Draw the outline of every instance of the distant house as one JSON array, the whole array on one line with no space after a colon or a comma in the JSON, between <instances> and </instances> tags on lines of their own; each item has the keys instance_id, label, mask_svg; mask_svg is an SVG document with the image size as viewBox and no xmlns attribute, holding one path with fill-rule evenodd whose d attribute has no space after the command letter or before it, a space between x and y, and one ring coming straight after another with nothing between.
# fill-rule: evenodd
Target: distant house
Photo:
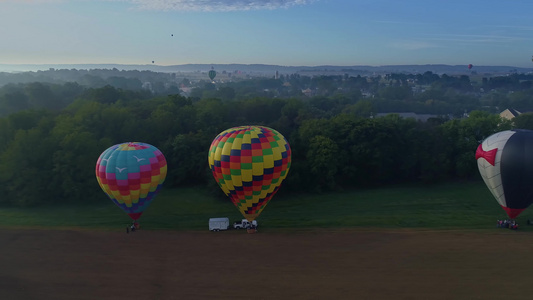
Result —
<instances>
[{"instance_id":1,"label":"distant house","mask_svg":"<svg viewBox=\"0 0 533 300\"><path fill-rule=\"evenodd\" d=\"M511 120L521 114L523 114L522 113L514 109L506 109L500 113L500 117L510 120Z\"/></svg>"},{"instance_id":2,"label":"distant house","mask_svg":"<svg viewBox=\"0 0 533 300\"><path fill-rule=\"evenodd\" d=\"M183 86L181 87L180 88L180 92L181 92L183 96L189 96L193 88L191 87L187 87Z\"/></svg>"},{"instance_id":3,"label":"distant house","mask_svg":"<svg viewBox=\"0 0 533 300\"><path fill-rule=\"evenodd\" d=\"M303 89L302 92L305 96L310 97L314 96L314 92L309 88L305 89Z\"/></svg>"},{"instance_id":4,"label":"distant house","mask_svg":"<svg viewBox=\"0 0 533 300\"><path fill-rule=\"evenodd\" d=\"M426 92L427 88L427 86L417 85L415 85L411 87L411 89L414 94L418 94Z\"/></svg>"},{"instance_id":5,"label":"distant house","mask_svg":"<svg viewBox=\"0 0 533 300\"><path fill-rule=\"evenodd\" d=\"M153 92L153 90L151 82L144 82L142 85L142 89L148 90L152 92Z\"/></svg>"},{"instance_id":6,"label":"distant house","mask_svg":"<svg viewBox=\"0 0 533 300\"><path fill-rule=\"evenodd\" d=\"M361 90L361 95L362 93L363 98L373 98L374 96L371 92L363 90Z\"/></svg>"}]
</instances>

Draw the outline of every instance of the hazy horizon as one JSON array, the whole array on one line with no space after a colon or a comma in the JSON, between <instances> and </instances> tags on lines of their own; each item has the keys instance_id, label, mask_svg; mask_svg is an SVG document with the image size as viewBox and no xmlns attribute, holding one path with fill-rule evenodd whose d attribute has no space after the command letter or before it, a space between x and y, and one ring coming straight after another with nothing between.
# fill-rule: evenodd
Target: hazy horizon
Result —
<instances>
[{"instance_id":1,"label":"hazy horizon","mask_svg":"<svg viewBox=\"0 0 533 300\"><path fill-rule=\"evenodd\" d=\"M292 74L299 73L311 75L344 74L372 74L401 73L420 74L428 71L438 74L461 75L467 75L482 74L490 76L494 76L515 73L533 73L533 66L529 68L525 68L513 66L474 66L470 70L467 65L428 64L422 65L395 65L373 66L366 65L340 66L329 65L317 66L288 66L257 64L189 64L162 66L163 65L147 64L140 65L130 64L19 64L0 64L0 72L15 73L31 72L72 69L78 70L117 69L120 71L147 71L169 73L205 73L212 69L218 72L228 71L231 72L237 71L249 74L262 76L275 73L284 74Z\"/></svg>"},{"instance_id":2,"label":"hazy horizon","mask_svg":"<svg viewBox=\"0 0 533 300\"><path fill-rule=\"evenodd\" d=\"M522 68L532 67L533 41L533 20L530 16L533 3L524 1L509 3L493 0L463 0L438 1L414 0L401 2L394 0L186 0L92 0L1 0L0 5L0 36L3 45L0 49L0 64L30 64L35 65L68 64L176 65L191 64L258 64L288 66L321 66L450 65L512 66Z\"/></svg>"}]
</instances>

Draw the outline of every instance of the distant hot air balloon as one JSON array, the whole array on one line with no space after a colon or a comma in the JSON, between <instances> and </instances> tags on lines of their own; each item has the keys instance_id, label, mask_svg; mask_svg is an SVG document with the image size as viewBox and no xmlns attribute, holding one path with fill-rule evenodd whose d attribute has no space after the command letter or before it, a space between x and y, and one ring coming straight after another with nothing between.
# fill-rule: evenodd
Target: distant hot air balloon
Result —
<instances>
[{"instance_id":1,"label":"distant hot air balloon","mask_svg":"<svg viewBox=\"0 0 533 300\"><path fill-rule=\"evenodd\" d=\"M498 202L507 213L510 219L514 219L533 202L533 131L520 129L499 132L488 137L478 146L476 153L476 158L480 174L489 189Z\"/></svg>"},{"instance_id":2,"label":"distant hot air balloon","mask_svg":"<svg viewBox=\"0 0 533 300\"><path fill-rule=\"evenodd\" d=\"M209 78L212 80L216 77L216 71L212 69L212 71L211 69L208 73Z\"/></svg>"},{"instance_id":3,"label":"distant hot air balloon","mask_svg":"<svg viewBox=\"0 0 533 300\"><path fill-rule=\"evenodd\" d=\"M96 165L96 177L100 186L113 202L129 215L134 221L140 218L141 215L154 199L156 195L161 188L167 173L167 163L163 154L155 147L146 143L134 142L129 142L115 145L109 148L102 153L98 159Z\"/></svg>"},{"instance_id":4,"label":"distant hot air balloon","mask_svg":"<svg viewBox=\"0 0 533 300\"><path fill-rule=\"evenodd\" d=\"M472 64L468 64L468 69L472 69L473 65Z\"/></svg>"},{"instance_id":5,"label":"distant hot air balloon","mask_svg":"<svg viewBox=\"0 0 533 300\"><path fill-rule=\"evenodd\" d=\"M287 175L291 165L291 151L289 143L280 133L273 129L262 126L242 126L228 129L220 133L213 141L210 147L208 157L209 166L216 181L224 192L247 220L252 221L260 214L277 191Z\"/></svg>"}]
</instances>

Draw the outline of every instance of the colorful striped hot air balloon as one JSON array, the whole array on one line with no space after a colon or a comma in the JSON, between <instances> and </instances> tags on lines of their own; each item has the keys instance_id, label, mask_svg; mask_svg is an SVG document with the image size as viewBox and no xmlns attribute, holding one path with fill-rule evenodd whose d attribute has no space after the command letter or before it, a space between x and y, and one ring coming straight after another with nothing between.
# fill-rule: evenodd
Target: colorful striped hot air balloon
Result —
<instances>
[{"instance_id":1,"label":"colorful striped hot air balloon","mask_svg":"<svg viewBox=\"0 0 533 300\"><path fill-rule=\"evenodd\" d=\"M153 146L148 144L137 142L132 142L114 145L103 152L98 159L96 166L96 177L100 186L113 202L129 215L134 221L139 219L144 210L149 206L160 189L165 179L167 172L167 162L160 150Z\"/></svg>"},{"instance_id":2,"label":"colorful striped hot air balloon","mask_svg":"<svg viewBox=\"0 0 533 300\"><path fill-rule=\"evenodd\" d=\"M287 176L291 163L291 151L289 143L280 133L273 129L261 126L242 126L228 129L220 133L211 144L208 156L209 166L216 181L224 192L247 220L252 221L260 214L279 188L282 182Z\"/></svg>"},{"instance_id":3,"label":"colorful striped hot air balloon","mask_svg":"<svg viewBox=\"0 0 533 300\"><path fill-rule=\"evenodd\" d=\"M529 130L516 129L499 132L488 137L478 146L476 153L476 158L480 174L490 191L511 219L516 218L519 214L533 203L533 131Z\"/></svg>"}]
</instances>

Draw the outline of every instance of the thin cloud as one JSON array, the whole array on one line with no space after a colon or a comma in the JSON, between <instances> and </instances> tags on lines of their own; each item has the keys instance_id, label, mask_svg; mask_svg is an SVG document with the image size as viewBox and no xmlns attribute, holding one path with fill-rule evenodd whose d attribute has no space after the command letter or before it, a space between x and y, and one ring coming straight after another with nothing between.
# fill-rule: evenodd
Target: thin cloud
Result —
<instances>
[{"instance_id":1,"label":"thin cloud","mask_svg":"<svg viewBox=\"0 0 533 300\"><path fill-rule=\"evenodd\" d=\"M99 0L106 2L117 2L130 3L134 9L156 11L194 11L217 12L242 11L261 10L269 10L284 9L296 6L306 5L321 0ZM24 3L29 4L52 3L59 3L74 2L77 0L0 0L0 3Z\"/></svg>"},{"instance_id":2,"label":"thin cloud","mask_svg":"<svg viewBox=\"0 0 533 300\"><path fill-rule=\"evenodd\" d=\"M0 3L24 3L28 4L53 3L62 3L67 1L65 0L0 0Z\"/></svg>"},{"instance_id":3,"label":"thin cloud","mask_svg":"<svg viewBox=\"0 0 533 300\"><path fill-rule=\"evenodd\" d=\"M114 0L116 1L127 2L132 4L134 8L142 10L163 11L193 11L220 12L239 11L262 10L271 10L280 9L309 4L318 0Z\"/></svg>"},{"instance_id":4,"label":"thin cloud","mask_svg":"<svg viewBox=\"0 0 533 300\"><path fill-rule=\"evenodd\" d=\"M506 43L520 41L529 40L531 39L527 37L515 36L489 35L477 35L451 34L449 35L441 35L428 38L428 40L439 41L463 42L468 43Z\"/></svg>"},{"instance_id":5,"label":"thin cloud","mask_svg":"<svg viewBox=\"0 0 533 300\"><path fill-rule=\"evenodd\" d=\"M404 41L400 42L392 43L391 47L406 50L415 50L431 48L437 48L438 46L432 43L430 43L422 41Z\"/></svg>"},{"instance_id":6,"label":"thin cloud","mask_svg":"<svg viewBox=\"0 0 533 300\"><path fill-rule=\"evenodd\" d=\"M400 25L427 25L432 23L422 22L403 21L399 21L381 20L372 21L375 23L387 24Z\"/></svg>"},{"instance_id":7,"label":"thin cloud","mask_svg":"<svg viewBox=\"0 0 533 300\"><path fill-rule=\"evenodd\" d=\"M494 27L497 27L495 28L509 29L516 30L529 31L533 31L533 27L529 26L522 26L516 25L518 26L504 25L499 25Z\"/></svg>"}]
</instances>

